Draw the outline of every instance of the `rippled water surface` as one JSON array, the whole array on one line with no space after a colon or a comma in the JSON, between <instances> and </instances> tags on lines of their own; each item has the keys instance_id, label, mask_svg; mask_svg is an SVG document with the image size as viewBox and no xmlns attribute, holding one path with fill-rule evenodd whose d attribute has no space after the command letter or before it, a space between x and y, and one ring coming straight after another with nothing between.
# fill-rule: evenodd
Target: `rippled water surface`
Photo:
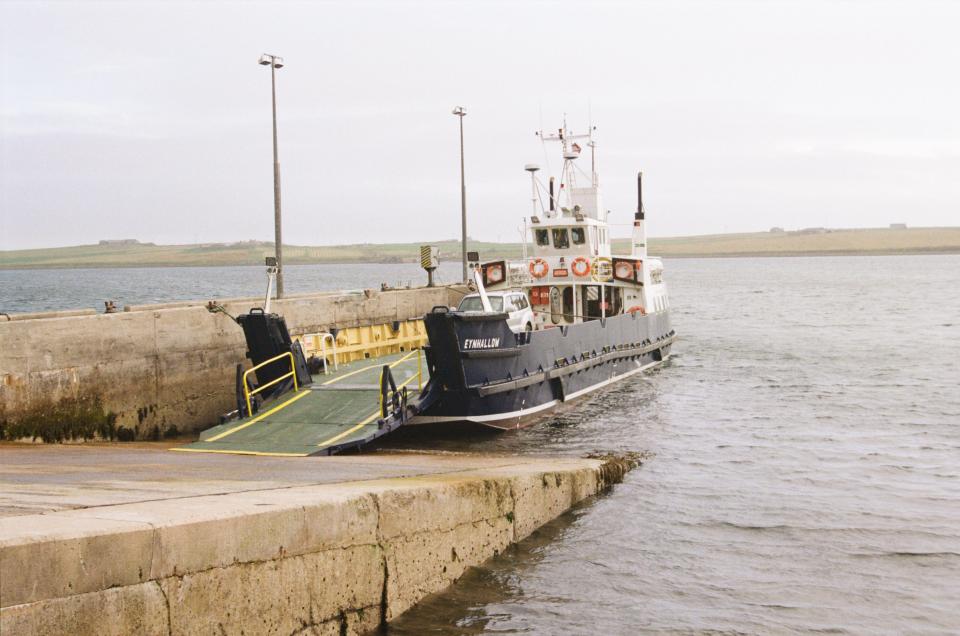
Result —
<instances>
[{"instance_id":1,"label":"rippled water surface","mask_svg":"<svg viewBox=\"0 0 960 636\"><path fill-rule=\"evenodd\" d=\"M599 450L648 451L652 456L609 493L551 523L517 547L469 573L453 588L420 604L389 628L391 634L725 632L730 633L960 633L960 257L954 256L867 257L670 260L666 265L679 341L669 364L611 387L533 427L513 433L438 440L415 437L389 441L388 446L576 454ZM423 277L416 269L384 278L382 266L310 266L288 273L289 289L356 287ZM195 284L164 269L185 298L259 292L262 274L254 268L224 268L217 280L204 268L190 273L210 291L197 294ZM136 283L127 270L94 270L85 279L87 298L111 297L102 271L128 277L132 289L150 288L153 299L165 300L162 278ZM9 305L8 283L17 272L0 272L3 304ZM74 293L66 284L54 306ZM456 265L446 270L447 281L456 278Z\"/></svg>"},{"instance_id":2,"label":"rippled water surface","mask_svg":"<svg viewBox=\"0 0 960 636\"><path fill-rule=\"evenodd\" d=\"M200 300L264 295L266 288L265 268L256 266L226 267L98 268L14 270L0 270L0 312L15 313L91 308L103 312L105 300L111 300L120 306L191 300ZM397 286L426 284L426 274L417 263L381 264L353 264L289 265L285 267L285 291L289 294L357 288L379 288L381 283ZM442 262L437 275L438 282L454 282L461 279L460 263Z\"/></svg>"}]
</instances>

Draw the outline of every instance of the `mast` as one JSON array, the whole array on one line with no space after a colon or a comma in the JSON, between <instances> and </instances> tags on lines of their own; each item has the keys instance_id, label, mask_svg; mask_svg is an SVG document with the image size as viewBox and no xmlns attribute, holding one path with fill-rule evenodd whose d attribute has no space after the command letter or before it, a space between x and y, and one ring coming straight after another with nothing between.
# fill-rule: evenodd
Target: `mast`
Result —
<instances>
[{"instance_id":1,"label":"mast","mask_svg":"<svg viewBox=\"0 0 960 636\"><path fill-rule=\"evenodd\" d=\"M576 171L572 162L580 156L582 150L577 140L584 140L591 151L591 187L597 188L599 181L597 172L596 145L593 134L597 127L591 126L587 133L574 134L567 128L566 117L564 116L563 126L552 133L545 133L541 130L535 133L543 142L550 141L560 141L563 162L561 170L559 191L554 192L551 188L550 211L561 209L565 206L572 207L571 196L571 191L576 185ZM566 202L560 202L561 194L565 195ZM553 177L550 177L549 184L553 186Z\"/></svg>"},{"instance_id":2,"label":"mast","mask_svg":"<svg viewBox=\"0 0 960 636\"><path fill-rule=\"evenodd\" d=\"M598 186L598 175L596 163L596 147L597 143L591 138L588 144L591 151L591 181L592 187L597 188Z\"/></svg>"},{"instance_id":3,"label":"mast","mask_svg":"<svg viewBox=\"0 0 960 636\"><path fill-rule=\"evenodd\" d=\"M539 169L539 165L530 163L525 165L525 170L529 172L531 176L532 188L532 203L533 209L532 218L536 218L538 213L539 192L536 177L536 173ZM525 262L528 258L527 249L527 237L528 233L527 218L523 217L523 227L521 236L522 246L522 257ZM539 207L542 208L542 203Z\"/></svg>"},{"instance_id":4,"label":"mast","mask_svg":"<svg viewBox=\"0 0 960 636\"><path fill-rule=\"evenodd\" d=\"M535 217L538 213L538 204L539 196L536 177L536 172L540 169L538 165L530 163L525 165L525 170L530 173L532 186L532 195L531 199L533 208L533 214Z\"/></svg>"},{"instance_id":5,"label":"mast","mask_svg":"<svg viewBox=\"0 0 960 636\"><path fill-rule=\"evenodd\" d=\"M647 255L645 220L645 213L642 196L642 171L637 174L637 207L634 220L632 238L632 255L641 259L645 259Z\"/></svg>"}]
</instances>

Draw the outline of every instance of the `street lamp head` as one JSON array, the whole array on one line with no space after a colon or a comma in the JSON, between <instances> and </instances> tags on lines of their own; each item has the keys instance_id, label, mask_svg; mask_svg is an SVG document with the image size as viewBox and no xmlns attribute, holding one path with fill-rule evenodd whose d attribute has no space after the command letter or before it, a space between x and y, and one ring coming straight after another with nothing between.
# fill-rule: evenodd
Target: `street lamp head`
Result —
<instances>
[{"instance_id":1,"label":"street lamp head","mask_svg":"<svg viewBox=\"0 0 960 636\"><path fill-rule=\"evenodd\" d=\"M452 112L452 114L462 117L466 115L466 111L463 107L457 106Z\"/></svg>"},{"instance_id":2,"label":"street lamp head","mask_svg":"<svg viewBox=\"0 0 960 636\"><path fill-rule=\"evenodd\" d=\"M282 68L284 65L283 58L274 55L266 54L262 54L258 62L261 65L267 66L272 64L274 68Z\"/></svg>"}]
</instances>

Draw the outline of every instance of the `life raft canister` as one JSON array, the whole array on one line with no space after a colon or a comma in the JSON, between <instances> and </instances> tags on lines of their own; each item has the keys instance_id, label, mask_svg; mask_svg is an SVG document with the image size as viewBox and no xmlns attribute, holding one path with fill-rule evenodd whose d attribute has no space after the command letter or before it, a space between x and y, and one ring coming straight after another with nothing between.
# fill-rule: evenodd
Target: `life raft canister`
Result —
<instances>
[{"instance_id":1,"label":"life raft canister","mask_svg":"<svg viewBox=\"0 0 960 636\"><path fill-rule=\"evenodd\" d=\"M536 258L530 262L528 268L531 275L535 278L542 278L546 276L549 271L549 265L543 258Z\"/></svg>"},{"instance_id":2,"label":"life raft canister","mask_svg":"<svg viewBox=\"0 0 960 636\"><path fill-rule=\"evenodd\" d=\"M578 256L571 262L571 269L574 275L578 277L584 277L590 275L591 266L590 262L586 257Z\"/></svg>"}]
</instances>

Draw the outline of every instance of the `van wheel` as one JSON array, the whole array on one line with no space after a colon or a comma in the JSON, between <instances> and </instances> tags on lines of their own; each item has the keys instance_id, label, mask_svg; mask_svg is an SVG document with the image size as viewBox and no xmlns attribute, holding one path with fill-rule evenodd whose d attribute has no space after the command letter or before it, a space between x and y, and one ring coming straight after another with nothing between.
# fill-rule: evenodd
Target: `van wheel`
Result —
<instances>
[{"instance_id":1,"label":"van wheel","mask_svg":"<svg viewBox=\"0 0 960 636\"><path fill-rule=\"evenodd\" d=\"M529 323L526 323L525 330L526 332L530 332L534 329L533 328L532 324L528 322Z\"/></svg>"}]
</instances>

